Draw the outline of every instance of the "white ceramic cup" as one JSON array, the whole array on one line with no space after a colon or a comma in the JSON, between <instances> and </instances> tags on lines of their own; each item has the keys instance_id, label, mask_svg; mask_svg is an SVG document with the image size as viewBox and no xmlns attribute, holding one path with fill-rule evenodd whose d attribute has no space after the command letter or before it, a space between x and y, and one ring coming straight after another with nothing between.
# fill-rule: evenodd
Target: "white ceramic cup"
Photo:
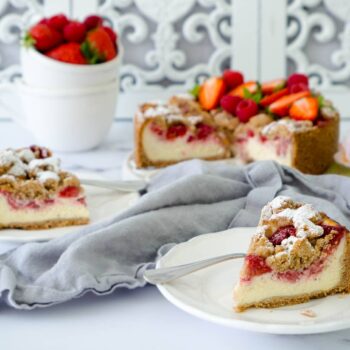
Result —
<instances>
[{"instance_id":1,"label":"white ceramic cup","mask_svg":"<svg viewBox=\"0 0 350 350\"><path fill-rule=\"evenodd\" d=\"M14 103L3 106L11 111L14 120L26 128L33 133L38 143L58 151L69 152L74 152L87 150L95 147L99 145L108 132L112 124L115 113L119 87L119 81L116 79L110 83L82 89L62 89L56 90L41 88L35 88L27 85L21 79L12 84L0 85L0 89L5 92L17 93L20 97L22 105L21 109L13 108Z\"/></svg>"},{"instance_id":2,"label":"white ceramic cup","mask_svg":"<svg viewBox=\"0 0 350 350\"><path fill-rule=\"evenodd\" d=\"M84 88L102 85L112 82L117 78L123 54L123 47L118 42L118 55L112 60L104 63L93 65L85 65L69 64L49 58L32 48L21 47L21 59L22 77L25 84L33 87L55 89L65 89Z\"/></svg>"}]
</instances>

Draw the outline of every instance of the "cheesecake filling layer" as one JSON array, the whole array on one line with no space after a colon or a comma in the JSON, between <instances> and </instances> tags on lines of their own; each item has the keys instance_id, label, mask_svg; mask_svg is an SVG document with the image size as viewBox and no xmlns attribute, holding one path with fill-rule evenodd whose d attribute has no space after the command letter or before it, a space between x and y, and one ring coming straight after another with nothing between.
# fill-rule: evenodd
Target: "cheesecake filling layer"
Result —
<instances>
[{"instance_id":1,"label":"cheesecake filling layer","mask_svg":"<svg viewBox=\"0 0 350 350\"><path fill-rule=\"evenodd\" d=\"M273 160L283 165L292 166L292 145L290 139L283 138L269 139L259 136L248 136L247 138L241 139L234 143L234 148L239 157L245 161L245 162L265 160Z\"/></svg>"},{"instance_id":2,"label":"cheesecake filling layer","mask_svg":"<svg viewBox=\"0 0 350 350\"><path fill-rule=\"evenodd\" d=\"M49 199L30 201L19 200L12 197L8 194L0 193L0 226L6 226L14 223L17 224L25 223L26 224L35 223L53 220L57 221L61 220L82 219L88 219L89 215L84 199L77 197L72 198L56 197Z\"/></svg>"},{"instance_id":3,"label":"cheesecake filling layer","mask_svg":"<svg viewBox=\"0 0 350 350\"><path fill-rule=\"evenodd\" d=\"M209 135L203 140L198 140L194 139L192 134L188 131L183 135L170 140L159 136L152 129L150 125L148 125L144 128L143 135L143 140L144 153L148 159L154 162L179 161L194 158L204 158L225 157L227 152L225 147L222 144L219 138L213 133Z\"/></svg>"},{"instance_id":4,"label":"cheesecake filling layer","mask_svg":"<svg viewBox=\"0 0 350 350\"><path fill-rule=\"evenodd\" d=\"M255 304L272 298L285 297L291 297L321 291L328 291L338 286L342 279L344 254L346 246L346 238L344 235L333 254L329 255L322 268L318 273L309 274L306 269L305 275L296 281L290 282L280 279L276 273L271 272L255 277L249 282L242 282L235 287L234 294L235 301L237 305L244 305Z\"/></svg>"}]
</instances>

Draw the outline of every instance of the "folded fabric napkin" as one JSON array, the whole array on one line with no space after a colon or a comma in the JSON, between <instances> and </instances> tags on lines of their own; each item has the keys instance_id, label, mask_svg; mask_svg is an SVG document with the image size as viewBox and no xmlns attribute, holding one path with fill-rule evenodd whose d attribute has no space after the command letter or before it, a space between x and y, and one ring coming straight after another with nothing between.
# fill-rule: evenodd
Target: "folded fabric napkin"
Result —
<instances>
[{"instance_id":1,"label":"folded fabric napkin","mask_svg":"<svg viewBox=\"0 0 350 350\"><path fill-rule=\"evenodd\" d=\"M84 228L80 232L45 243L28 243L0 256L0 297L15 308L28 309L60 303L80 296L89 291L99 294L108 294L118 287L135 288L146 284L142 277L143 270L154 262L161 247L170 243L182 242L201 234L225 230L232 227L253 226L258 223L261 207L277 195L287 195L299 200L314 204L317 209L324 211L344 225L350 227L350 182L348 178L335 175L305 176L296 171L269 161L259 162L243 167L232 166L195 160L186 162L167 168L154 178L147 191L134 206L104 224L94 225Z\"/></svg>"}]
</instances>

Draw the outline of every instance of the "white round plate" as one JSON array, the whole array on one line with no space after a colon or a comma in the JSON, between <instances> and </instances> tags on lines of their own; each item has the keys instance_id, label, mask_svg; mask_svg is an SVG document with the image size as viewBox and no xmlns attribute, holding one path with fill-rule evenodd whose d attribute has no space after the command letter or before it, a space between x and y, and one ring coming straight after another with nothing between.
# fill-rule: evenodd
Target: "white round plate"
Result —
<instances>
[{"instance_id":1,"label":"white round plate","mask_svg":"<svg viewBox=\"0 0 350 350\"><path fill-rule=\"evenodd\" d=\"M131 152L124 161L122 169L122 176L123 180L128 180L141 179L147 181L157 174L162 168L156 168L152 167L140 169L137 168L135 162L134 158L134 154L135 153ZM228 158L230 159L216 160L210 161L212 162L229 164L234 165L243 165L238 159L234 158Z\"/></svg>"},{"instance_id":2,"label":"white round plate","mask_svg":"<svg viewBox=\"0 0 350 350\"><path fill-rule=\"evenodd\" d=\"M123 193L95 187L84 186L86 193L87 203L90 213L90 225L109 220L112 217L130 207L139 197L139 193ZM29 230L7 229L0 231L0 242L13 242L17 243L35 241L44 241L53 239L68 234L76 232L89 225L78 226L71 226L59 228L38 230Z\"/></svg>"},{"instance_id":3,"label":"white round plate","mask_svg":"<svg viewBox=\"0 0 350 350\"><path fill-rule=\"evenodd\" d=\"M320 333L350 328L350 295L337 295L311 301L303 304L273 309L250 309L241 313L234 312L233 288L239 278L239 274L242 263L242 259L237 259L218 264L181 278L170 283L158 286L161 293L173 304L183 310L197 317L222 325L258 332L277 334L303 334ZM202 235L176 246L158 261L157 267L168 267L188 263L198 260L235 252L246 252L254 228L236 228L218 233ZM314 313L314 317L306 317L305 313Z\"/></svg>"}]
</instances>

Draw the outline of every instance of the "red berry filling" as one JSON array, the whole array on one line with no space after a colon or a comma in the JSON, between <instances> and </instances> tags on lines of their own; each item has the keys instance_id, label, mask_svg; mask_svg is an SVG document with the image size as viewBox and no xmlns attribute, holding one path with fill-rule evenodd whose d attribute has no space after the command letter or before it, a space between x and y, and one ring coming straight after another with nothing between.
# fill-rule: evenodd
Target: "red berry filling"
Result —
<instances>
[{"instance_id":1,"label":"red berry filling","mask_svg":"<svg viewBox=\"0 0 350 350\"><path fill-rule=\"evenodd\" d=\"M60 191L59 196L64 198L68 198L77 197L79 195L80 191L80 189L78 187L74 186L67 186L62 190Z\"/></svg>"},{"instance_id":2,"label":"red berry filling","mask_svg":"<svg viewBox=\"0 0 350 350\"><path fill-rule=\"evenodd\" d=\"M284 239L285 239L291 236L296 236L296 230L294 226L290 225L279 228L269 239L270 241L274 246L280 245Z\"/></svg>"},{"instance_id":3,"label":"red berry filling","mask_svg":"<svg viewBox=\"0 0 350 350\"><path fill-rule=\"evenodd\" d=\"M202 140L206 139L214 130L214 128L213 127L206 124L200 123L198 124L197 125L197 139Z\"/></svg>"},{"instance_id":4,"label":"red berry filling","mask_svg":"<svg viewBox=\"0 0 350 350\"><path fill-rule=\"evenodd\" d=\"M273 271L271 269L266 263L265 259L259 256L253 255L247 255L245 259L247 271L247 275L248 279L252 278L253 277L261 275L265 273Z\"/></svg>"},{"instance_id":5,"label":"red berry filling","mask_svg":"<svg viewBox=\"0 0 350 350\"><path fill-rule=\"evenodd\" d=\"M169 140L172 140L178 137L180 137L184 136L187 132L187 126L181 123L177 123L179 124L174 124L169 127L166 134L166 138Z\"/></svg>"}]
</instances>

